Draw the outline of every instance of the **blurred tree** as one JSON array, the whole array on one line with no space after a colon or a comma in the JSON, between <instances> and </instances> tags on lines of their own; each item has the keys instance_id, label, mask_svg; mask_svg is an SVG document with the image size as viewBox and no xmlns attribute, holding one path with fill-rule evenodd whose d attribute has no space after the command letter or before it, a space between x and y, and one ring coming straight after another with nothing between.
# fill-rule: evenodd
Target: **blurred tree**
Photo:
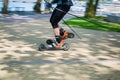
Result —
<instances>
[{"instance_id":1,"label":"blurred tree","mask_svg":"<svg viewBox=\"0 0 120 80\"><path fill-rule=\"evenodd\" d=\"M99 2L99 0L89 0L87 3L86 7L85 16L86 18L90 18L95 16L96 14L97 7Z\"/></svg>"},{"instance_id":2,"label":"blurred tree","mask_svg":"<svg viewBox=\"0 0 120 80\"><path fill-rule=\"evenodd\" d=\"M41 12L40 8L42 0L37 0L37 1L34 7L34 11L37 12Z\"/></svg>"},{"instance_id":3,"label":"blurred tree","mask_svg":"<svg viewBox=\"0 0 120 80\"><path fill-rule=\"evenodd\" d=\"M8 7L8 2L10 1L6 0L2 0L4 1L3 4L2 13L4 14L8 14L8 9L7 11Z\"/></svg>"},{"instance_id":4,"label":"blurred tree","mask_svg":"<svg viewBox=\"0 0 120 80\"><path fill-rule=\"evenodd\" d=\"M45 11L46 13L50 13L51 12L50 8L49 8L45 6ZM50 3L52 0L44 0Z\"/></svg>"}]
</instances>

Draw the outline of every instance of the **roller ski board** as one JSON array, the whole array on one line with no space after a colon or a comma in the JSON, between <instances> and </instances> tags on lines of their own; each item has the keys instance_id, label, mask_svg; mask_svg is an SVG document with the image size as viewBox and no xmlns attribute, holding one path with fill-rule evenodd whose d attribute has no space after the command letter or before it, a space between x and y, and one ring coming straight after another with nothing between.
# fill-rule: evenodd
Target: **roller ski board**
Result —
<instances>
[{"instance_id":1,"label":"roller ski board","mask_svg":"<svg viewBox=\"0 0 120 80\"><path fill-rule=\"evenodd\" d=\"M47 46L45 44L41 43L38 48L39 51L52 50L62 50L66 51L69 50L70 47L68 43L66 43L66 39L70 38L74 38L74 34L72 33L64 32L64 35L63 35L61 40L60 43L56 43L56 41L51 39L46 40Z\"/></svg>"},{"instance_id":2,"label":"roller ski board","mask_svg":"<svg viewBox=\"0 0 120 80\"><path fill-rule=\"evenodd\" d=\"M66 51L69 50L70 47L68 43L64 43L61 47L57 48L54 46L50 45L46 46L45 44L40 44L38 50L40 51L53 50L62 50Z\"/></svg>"}]
</instances>

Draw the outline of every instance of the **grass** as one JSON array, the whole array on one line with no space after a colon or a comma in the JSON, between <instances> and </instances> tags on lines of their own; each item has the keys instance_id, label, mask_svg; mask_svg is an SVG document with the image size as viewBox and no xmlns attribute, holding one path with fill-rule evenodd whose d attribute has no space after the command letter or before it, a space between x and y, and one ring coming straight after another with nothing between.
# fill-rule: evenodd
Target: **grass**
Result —
<instances>
[{"instance_id":1,"label":"grass","mask_svg":"<svg viewBox=\"0 0 120 80\"><path fill-rule=\"evenodd\" d=\"M118 24L108 22L104 21L102 21L106 18L101 16L95 16L97 17L87 19L87 18L82 17L78 18L73 18L67 21L66 22L71 26L81 28L90 29L95 30L108 31L120 32L120 25Z\"/></svg>"}]
</instances>

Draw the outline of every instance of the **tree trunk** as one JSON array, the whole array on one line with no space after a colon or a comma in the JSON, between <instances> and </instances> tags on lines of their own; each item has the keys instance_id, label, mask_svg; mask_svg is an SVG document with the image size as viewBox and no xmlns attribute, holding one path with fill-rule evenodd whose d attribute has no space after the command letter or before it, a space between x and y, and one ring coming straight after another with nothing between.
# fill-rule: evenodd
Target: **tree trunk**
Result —
<instances>
[{"instance_id":1,"label":"tree trunk","mask_svg":"<svg viewBox=\"0 0 120 80\"><path fill-rule=\"evenodd\" d=\"M2 13L4 14L8 14L8 9L7 11L8 7L8 0L4 0L3 4Z\"/></svg>"},{"instance_id":2,"label":"tree trunk","mask_svg":"<svg viewBox=\"0 0 120 80\"><path fill-rule=\"evenodd\" d=\"M96 0L94 7L94 15L96 15L97 8L99 1L100 0Z\"/></svg>"},{"instance_id":3,"label":"tree trunk","mask_svg":"<svg viewBox=\"0 0 120 80\"><path fill-rule=\"evenodd\" d=\"M37 1L34 7L34 11L37 12L41 12L40 8L41 4L41 0L37 0Z\"/></svg>"},{"instance_id":4,"label":"tree trunk","mask_svg":"<svg viewBox=\"0 0 120 80\"><path fill-rule=\"evenodd\" d=\"M88 18L94 17L96 14L96 12L99 0L96 0L94 5L94 0L89 0L89 3L88 1L85 13L85 17Z\"/></svg>"}]
</instances>

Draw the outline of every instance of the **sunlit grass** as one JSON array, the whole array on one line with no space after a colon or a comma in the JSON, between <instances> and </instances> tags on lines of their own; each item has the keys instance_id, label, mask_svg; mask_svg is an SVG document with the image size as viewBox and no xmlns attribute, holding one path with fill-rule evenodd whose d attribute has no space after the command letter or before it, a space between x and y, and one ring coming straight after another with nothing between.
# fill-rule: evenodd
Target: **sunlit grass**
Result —
<instances>
[{"instance_id":1,"label":"sunlit grass","mask_svg":"<svg viewBox=\"0 0 120 80\"><path fill-rule=\"evenodd\" d=\"M120 25L118 24L108 22L104 21L105 17L97 16L98 17L88 19L83 17L77 18L73 18L67 21L68 24L74 27L82 28L89 29L98 30L107 31L111 31L120 32Z\"/></svg>"}]
</instances>

